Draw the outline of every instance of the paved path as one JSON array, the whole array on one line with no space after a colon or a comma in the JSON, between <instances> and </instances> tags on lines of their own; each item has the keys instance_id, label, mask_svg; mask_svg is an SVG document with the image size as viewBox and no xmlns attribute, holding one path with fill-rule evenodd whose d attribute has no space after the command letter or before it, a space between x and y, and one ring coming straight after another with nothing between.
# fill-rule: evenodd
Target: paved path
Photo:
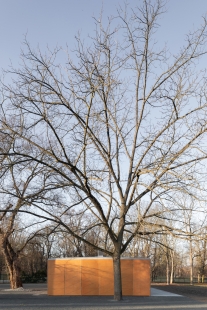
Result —
<instances>
[{"instance_id":1,"label":"paved path","mask_svg":"<svg viewBox=\"0 0 207 310\"><path fill-rule=\"evenodd\" d=\"M23 287L28 291L18 292L4 290L10 288L5 285L0 285L0 309L7 310L35 310L39 309L44 310L73 310L116 310L120 309L127 310L163 310L167 309L174 310L182 310L187 309L191 310L202 309L207 309L207 303L201 303L179 295L162 291L158 289L152 289L152 293L150 297L124 297L123 302L115 302L111 296L80 296L76 297L66 296L47 296L46 285L42 284L28 284Z\"/></svg>"},{"instance_id":2,"label":"paved path","mask_svg":"<svg viewBox=\"0 0 207 310\"><path fill-rule=\"evenodd\" d=\"M153 288L168 292L174 293L175 294L179 294L191 299L193 299L200 302L207 303L207 285L205 284L196 284L192 285L188 284L181 284L175 283L171 285L161 284L156 284L158 285L153 284L152 287Z\"/></svg>"}]
</instances>

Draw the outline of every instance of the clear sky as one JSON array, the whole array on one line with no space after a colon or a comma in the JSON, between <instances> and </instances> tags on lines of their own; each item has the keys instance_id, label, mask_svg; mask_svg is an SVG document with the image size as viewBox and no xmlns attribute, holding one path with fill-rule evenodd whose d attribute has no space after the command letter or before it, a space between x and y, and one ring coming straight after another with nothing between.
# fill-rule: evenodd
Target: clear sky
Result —
<instances>
[{"instance_id":1,"label":"clear sky","mask_svg":"<svg viewBox=\"0 0 207 310\"><path fill-rule=\"evenodd\" d=\"M20 51L25 35L33 48L39 45L42 51L48 45L51 49L57 45L64 47L68 44L70 50L74 45L74 37L78 30L82 31L82 36L88 37L85 35L92 33L94 28L94 21L92 17L98 15L103 6L104 16L116 15L116 7L120 4L124 4L124 0L28 0L0 0L0 37L1 41L0 56L0 67L6 69L11 60L14 66L18 66ZM170 48L175 50L181 45L184 38L184 34L190 29L197 28L201 23L201 16L207 12L207 0L168 0L166 6L167 12L160 20L161 27L158 33L160 38L169 43ZM133 8L139 4L140 0L129 0L128 3Z\"/></svg>"}]
</instances>

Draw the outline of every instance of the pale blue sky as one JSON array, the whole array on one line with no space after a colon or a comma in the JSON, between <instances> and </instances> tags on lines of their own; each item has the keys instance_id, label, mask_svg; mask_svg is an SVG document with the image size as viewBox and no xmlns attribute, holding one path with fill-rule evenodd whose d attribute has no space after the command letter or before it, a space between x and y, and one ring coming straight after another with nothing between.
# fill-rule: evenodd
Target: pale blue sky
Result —
<instances>
[{"instance_id":1,"label":"pale blue sky","mask_svg":"<svg viewBox=\"0 0 207 310\"><path fill-rule=\"evenodd\" d=\"M40 48L44 50L46 45L52 48L57 45L66 46L66 43L72 49L74 45L74 37L78 30L82 30L82 35L86 37L86 34L92 32L94 28L94 23L92 16L97 16L103 5L104 16L116 14L116 7L120 4L124 4L124 0L29 0L0 0L1 9L0 18L0 37L1 41L0 58L0 67L6 69L11 60L14 66L18 66L20 50L25 34L27 34L27 38L33 48L39 44ZM162 38L169 43L170 49L175 50L181 45L185 34L189 29L196 28L201 24L201 16L207 12L207 0L169 0L166 6L167 12L160 20L161 27L158 33L160 42ZM138 0L128 0L129 4L133 8L141 2Z\"/></svg>"}]
</instances>

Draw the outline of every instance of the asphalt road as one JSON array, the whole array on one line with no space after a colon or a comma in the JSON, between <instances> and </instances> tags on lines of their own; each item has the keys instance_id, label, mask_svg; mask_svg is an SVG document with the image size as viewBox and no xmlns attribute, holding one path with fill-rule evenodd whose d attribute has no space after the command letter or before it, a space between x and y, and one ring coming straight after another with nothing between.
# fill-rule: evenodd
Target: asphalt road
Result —
<instances>
[{"instance_id":1,"label":"asphalt road","mask_svg":"<svg viewBox=\"0 0 207 310\"><path fill-rule=\"evenodd\" d=\"M4 291L9 287L4 285L0 285L0 309L21 310L35 310L39 309L44 310L52 310L56 309L67 310L71 309L80 310L115 310L119 309L128 310L132 310L136 309L143 310L151 310L153 309L158 310L171 309L182 310L187 309L191 310L200 309L207 309L207 303L200 302L195 300L191 300L190 298L181 296L165 296L165 292L161 291L156 296L144 297L126 297L120 302L115 302L111 296L77 296L73 297L69 296L48 296L46 290L46 284L32 284L23 286L26 290L22 292Z\"/></svg>"}]
</instances>

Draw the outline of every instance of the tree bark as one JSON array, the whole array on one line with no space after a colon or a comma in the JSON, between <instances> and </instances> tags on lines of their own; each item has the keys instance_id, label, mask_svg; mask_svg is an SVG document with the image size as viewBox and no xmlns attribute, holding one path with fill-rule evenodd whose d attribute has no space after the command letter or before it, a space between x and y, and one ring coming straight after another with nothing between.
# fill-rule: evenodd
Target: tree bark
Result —
<instances>
[{"instance_id":1,"label":"tree bark","mask_svg":"<svg viewBox=\"0 0 207 310\"><path fill-rule=\"evenodd\" d=\"M118 301L122 300L122 287L121 272L121 268L120 255L119 253L115 253L113 257L113 261L114 275L114 299Z\"/></svg>"},{"instance_id":2,"label":"tree bark","mask_svg":"<svg viewBox=\"0 0 207 310\"><path fill-rule=\"evenodd\" d=\"M15 289L24 286L22 285L21 274L21 269L18 263L18 259L16 260L14 260L11 265L9 265L7 264L9 270L10 282L11 289Z\"/></svg>"},{"instance_id":3,"label":"tree bark","mask_svg":"<svg viewBox=\"0 0 207 310\"><path fill-rule=\"evenodd\" d=\"M169 259L167 254L166 261L166 284L169 285L170 284L169 281Z\"/></svg>"},{"instance_id":4,"label":"tree bark","mask_svg":"<svg viewBox=\"0 0 207 310\"><path fill-rule=\"evenodd\" d=\"M193 256L192 241L190 237L190 239L190 285L193 285Z\"/></svg>"},{"instance_id":5,"label":"tree bark","mask_svg":"<svg viewBox=\"0 0 207 310\"><path fill-rule=\"evenodd\" d=\"M18 253L15 252L12 247L8 239L7 238L3 238L2 246L5 259L6 263L9 273L10 281L10 285L11 289L15 289L24 286L22 285L21 274L21 269L19 264L19 260Z\"/></svg>"},{"instance_id":6,"label":"tree bark","mask_svg":"<svg viewBox=\"0 0 207 310\"><path fill-rule=\"evenodd\" d=\"M170 284L173 284L174 280L174 251L171 251L171 265L170 280Z\"/></svg>"}]
</instances>

